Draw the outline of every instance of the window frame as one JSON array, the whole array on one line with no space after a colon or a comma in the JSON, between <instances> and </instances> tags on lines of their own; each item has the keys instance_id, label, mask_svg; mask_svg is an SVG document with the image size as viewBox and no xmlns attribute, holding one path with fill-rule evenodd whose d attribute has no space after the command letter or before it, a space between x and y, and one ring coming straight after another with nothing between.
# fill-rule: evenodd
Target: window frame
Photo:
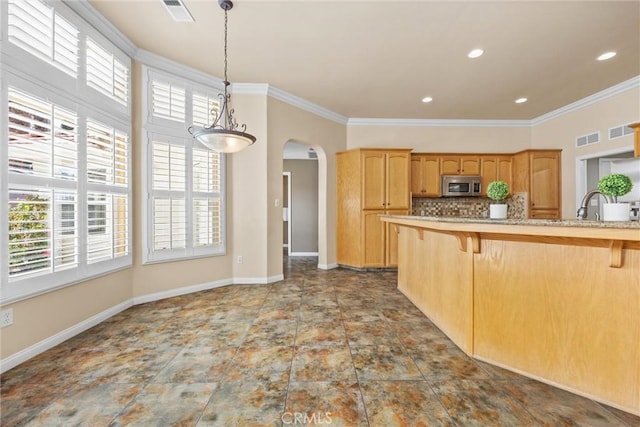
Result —
<instances>
[{"instance_id":1,"label":"window frame","mask_svg":"<svg viewBox=\"0 0 640 427\"><path fill-rule=\"evenodd\" d=\"M50 63L8 41L8 2L0 2L0 86L2 90L0 97L0 134L3 140L8 141L9 129L8 88L14 89L60 107L73 111L77 117L77 175L75 180L32 176L28 173L22 174L8 172L28 165L8 165L8 144L0 144L0 155L3 165L0 169L0 214L2 218L0 232L0 245L8 249L9 188L71 191L75 193L75 234L78 262L77 266L59 271L45 272L22 278L9 277L9 258L8 251L0 257L0 288L2 292L0 304L4 305L46 293L131 267L133 263L133 184L132 164L133 144L131 105L132 92L131 87L132 64L130 56L103 36L83 18L62 2L42 0L78 29L79 45L78 75L75 79ZM87 118L107 125L126 135L126 163L126 185L121 185L115 191L113 186L87 182ZM125 244L118 246L116 238L112 238L110 258L87 264L88 227L88 194L99 192L126 197L126 207L121 197L118 207L120 214L125 209L126 229L121 227L125 234L119 241ZM86 86L86 37L90 37L122 62L127 70L128 81L126 106ZM64 235L70 220L63 202L57 210L51 209L48 221L59 221L60 235ZM59 237L53 233L48 237L51 242ZM126 254L116 257L112 256L119 250Z\"/></svg>"},{"instance_id":2,"label":"window frame","mask_svg":"<svg viewBox=\"0 0 640 427\"><path fill-rule=\"evenodd\" d=\"M207 149L187 132L192 123L193 92L208 96L212 99L218 99L218 94L223 90L223 86L207 86L194 81L176 76L148 65L143 65L143 83L144 91L142 135L143 144L142 169L142 190L145 195L143 203L143 264L167 262L226 255L226 155L220 152L220 185L219 198L221 206L220 211L220 245L204 246L193 246L193 202L194 198L192 165L194 148ZM154 140L184 146L187 167L185 197L186 247L182 249L168 249L160 251L153 249L154 224L153 211L153 168L152 164ZM153 80L158 80L164 83L185 88L185 121L181 122L153 116ZM162 191L162 193L177 193L170 191Z\"/></svg>"}]
</instances>

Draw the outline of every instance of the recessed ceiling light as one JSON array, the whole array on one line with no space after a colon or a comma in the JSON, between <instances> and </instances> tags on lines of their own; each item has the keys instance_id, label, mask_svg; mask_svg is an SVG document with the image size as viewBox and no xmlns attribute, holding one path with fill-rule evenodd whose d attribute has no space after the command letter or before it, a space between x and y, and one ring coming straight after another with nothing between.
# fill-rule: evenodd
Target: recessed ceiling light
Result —
<instances>
[{"instance_id":1,"label":"recessed ceiling light","mask_svg":"<svg viewBox=\"0 0 640 427\"><path fill-rule=\"evenodd\" d=\"M423 103L429 103L433 101L433 98L429 96L425 97L422 100Z\"/></svg>"},{"instance_id":2,"label":"recessed ceiling light","mask_svg":"<svg viewBox=\"0 0 640 427\"><path fill-rule=\"evenodd\" d=\"M615 55L616 57L616 52L611 51L609 52L604 53L597 57L598 60L601 61L607 60L613 58Z\"/></svg>"},{"instance_id":3,"label":"recessed ceiling light","mask_svg":"<svg viewBox=\"0 0 640 427\"><path fill-rule=\"evenodd\" d=\"M475 49L470 52L469 51L468 57L471 58L477 58L483 55L484 54L484 50L480 49Z\"/></svg>"},{"instance_id":4,"label":"recessed ceiling light","mask_svg":"<svg viewBox=\"0 0 640 427\"><path fill-rule=\"evenodd\" d=\"M528 99L524 97L522 97L517 99L516 98L515 103L519 104L527 102Z\"/></svg>"}]
</instances>

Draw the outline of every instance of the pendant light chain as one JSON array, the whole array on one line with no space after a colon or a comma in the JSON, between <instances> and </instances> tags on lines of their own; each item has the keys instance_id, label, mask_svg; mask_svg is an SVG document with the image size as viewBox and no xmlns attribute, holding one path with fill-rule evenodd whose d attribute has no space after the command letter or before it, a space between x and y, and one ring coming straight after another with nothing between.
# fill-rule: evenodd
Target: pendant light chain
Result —
<instances>
[{"instance_id":1,"label":"pendant light chain","mask_svg":"<svg viewBox=\"0 0 640 427\"><path fill-rule=\"evenodd\" d=\"M239 151L255 143L256 139L253 135L246 133L246 123L239 126L234 116L234 111L231 107L231 95L227 92L230 85L228 78L228 12L233 6L232 0L218 0L218 4L224 11L224 94L218 94L220 102L218 109L214 108L212 111L214 118L212 125L203 128L189 127L188 130L191 135L208 148L214 151L225 153L231 153Z\"/></svg>"},{"instance_id":2,"label":"pendant light chain","mask_svg":"<svg viewBox=\"0 0 640 427\"><path fill-rule=\"evenodd\" d=\"M225 8L224 12L225 16L224 25L224 77L225 85L228 85L227 70L228 66L227 55L227 47L228 19L228 12Z\"/></svg>"}]
</instances>

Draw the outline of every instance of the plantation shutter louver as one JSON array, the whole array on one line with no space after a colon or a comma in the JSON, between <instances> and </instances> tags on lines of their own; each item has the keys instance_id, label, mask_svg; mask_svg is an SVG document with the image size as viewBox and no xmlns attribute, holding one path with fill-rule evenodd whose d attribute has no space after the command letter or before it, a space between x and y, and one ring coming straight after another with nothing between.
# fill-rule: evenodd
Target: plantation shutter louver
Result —
<instances>
[{"instance_id":1,"label":"plantation shutter louver","mask_svg":"<svg viewBox=\"0 0 640 427\"><path fill-rule=\"evenodd\" d=\"M86 38L87 48L86 52L87 60L87 69L86 82L88 86L126 106L128 98L129 69L123 64L111 53L104 49L89 37Z\"/></svg>"},{"instance_id":2,"label":"plantation shutter louver","mask_svg":"<svg viewBox=\"0 0 640 427\"><path fill-rule=\"evenodd\" d=\"M153 250L174 249L181 249L186 247L186 205L185 201L186 195L186 152L184 147L163 142L154 141L152 151L153 179L152 177L153 199Z\"/></svg>"},{"instance_id":3,"label":"plantation shutter louver","mask_svg":"<svg viewBox=\"0 0 640 427\"><path fill-rule=\"evenodd\" d=\"M78 165L77 130L77 117L75 113L10 88L8 92L9 134L8 152L9 164L9 171L16 173L27 173L31 175L75 180L77 176Z\"/></svg>"},{"instance_id":4,"label":"plantation shutter louver","mask_svg":"<svg viewBox=\"0 0 640 427\"><path fill-rule=\"evenodd\" d=\"M207 150L193 148L193 247L210 246L218 246L222 244L221 198L220 189L220 162L221 154Z\"/></svg>"},{"instance_id":5,"label":"plantation shutter louver","mask_svg":"<svg viewBox=\"0 0 640 427\"><path fill-rule=\"evenodd\" d=\"M208 127L212 125L220 106L218 93L222 88L203 87L193 81L144 67L146 97L148 109L143 116L143 125L146 135L145 163L148 169L145 179L148 199L145 208L147 238L144 242L143 263L156 262L226 254L225 223L224 176L225 155L206 149L186 132L186 126Z\"/></svg>"},{"instance_id":6,"label":"plantation shutter louver","mask_svg":"<svg viewBox=\"0 0 640 427\"><path fill-rule=\"evenodd\" d=\"M26 1L22 0L8 0L8 40L12 43L40 59L53 65L72 77L77 78L78 73L79 45L78 29L54 11L52 7L38 0Z\"/></svg>"},{"instance_id":7,"label":"plantation shutter louver","mask_svg":"<svg viewBox=\"0 0 640 427\"><path fill-rule=\"evenodd\" d=\"M185 117L186 95L185 88L156 80L152 81L152 116L182 123L185 123Z\"/></svg>"},{"instance_id":8,"label":"plantation shutter louver","mask_svg":"<svg viewBox=\"0 0 640 427\"><path fill-rule=\"evenodd\" d=\"M194 126L206 127L211 125L219 109L219 102L217 98L194 92L192 98L192 113L193 115L192 122Z\"/></svg>"}]
</instances>

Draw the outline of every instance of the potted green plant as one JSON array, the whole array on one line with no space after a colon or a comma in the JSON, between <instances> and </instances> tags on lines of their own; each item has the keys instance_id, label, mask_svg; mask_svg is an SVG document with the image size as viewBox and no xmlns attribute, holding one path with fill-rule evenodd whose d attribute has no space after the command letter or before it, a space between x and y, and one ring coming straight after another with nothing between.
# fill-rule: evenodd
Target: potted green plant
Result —
<instances>
[{"instance_id":1,"label":"potted green plant","mask_svg":"<svg viewBox=\"0 0 640 427\"><path fill-rule=\"evenodd\" d=\"M495 202L490 205L490 219L507 219L507 205L505 201L509 193L509 187L507 183L500 180L489 182L487 189L487 196Z\"/></svg>"},{"instance_id":2,"label":"potted green plant","mask_svg":"<svg viewBox=\"0 0 640 427\"><path fill-rule=\"evenodd\" d=\"M630 218L630 208L629 203L618 202L618 197L626 195L632 190L633 186L631 179L627 175L621 174L609 174L601 178L598 183L598 190L604 195L612 197L614 203L603 203L603 220L608 221L628 221Z\"/></svg>"}]
</instances>

